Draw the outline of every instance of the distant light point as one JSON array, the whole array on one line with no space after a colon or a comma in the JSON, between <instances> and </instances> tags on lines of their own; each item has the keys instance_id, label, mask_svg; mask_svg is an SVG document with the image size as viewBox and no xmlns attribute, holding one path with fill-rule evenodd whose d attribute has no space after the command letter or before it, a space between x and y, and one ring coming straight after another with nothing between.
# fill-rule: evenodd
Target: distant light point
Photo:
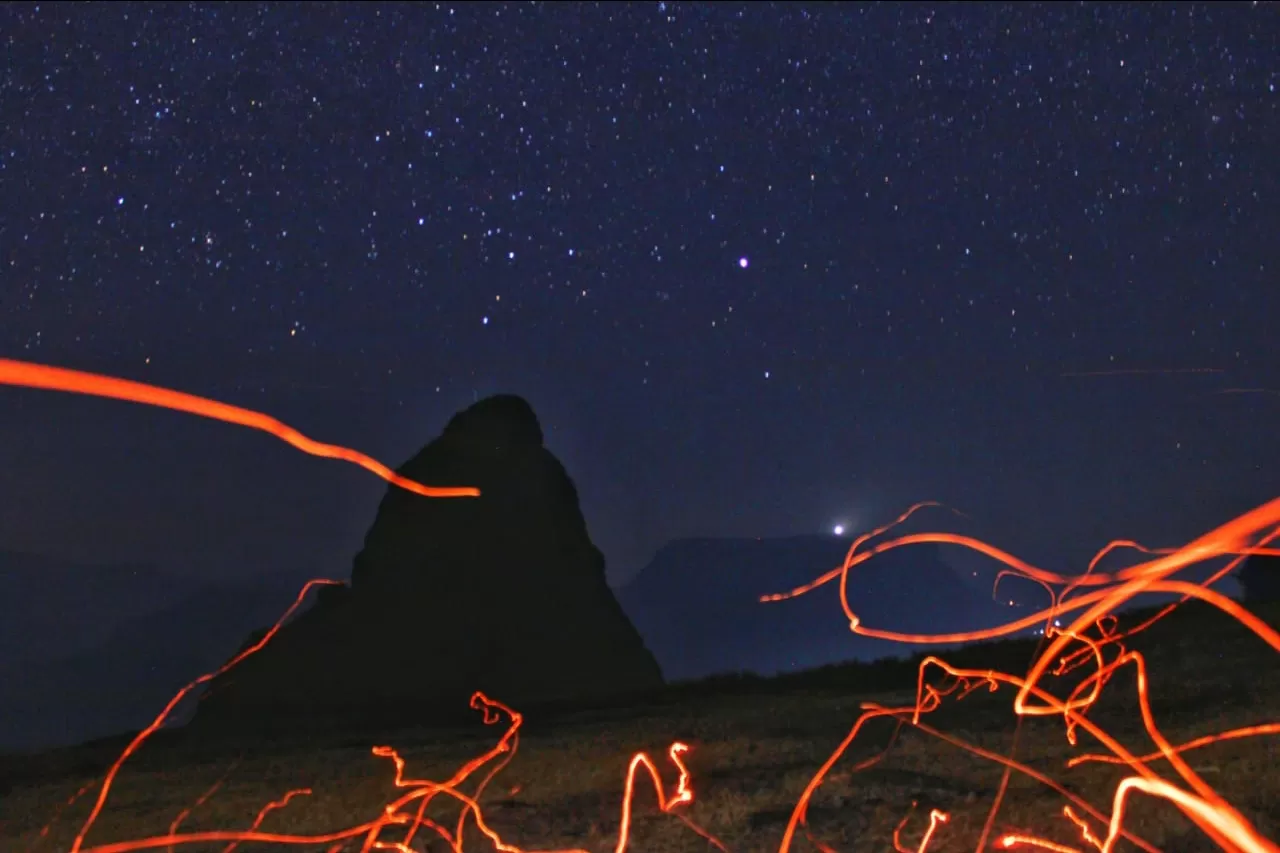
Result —
<instances>
[{"instance_id":1,"label":"distant light point","mask_svg":"<svg viewBox=\"0 0 1280 853\"><path fill-rule=\"evenodd\" d=\"M738 259L738 266L742 269L748 268L749 264L749 259L745 256L743 256Z\"/></svg>"},{"instance_id":2,"label":"distant light point","mask_svg":"<svg viewBox=\"0 0 1280 853\"><path fill-rule=\"evenodd\" d=\"M845 526L838 524L834 526L833 531L834 535L839 536L843 535L845 531Z\"/></svg>"}]
</instances>

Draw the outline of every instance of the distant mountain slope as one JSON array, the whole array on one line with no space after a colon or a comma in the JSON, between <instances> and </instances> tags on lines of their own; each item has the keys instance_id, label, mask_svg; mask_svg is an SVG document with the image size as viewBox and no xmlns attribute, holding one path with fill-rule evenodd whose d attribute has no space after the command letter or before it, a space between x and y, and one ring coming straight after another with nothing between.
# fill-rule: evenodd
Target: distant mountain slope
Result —
<instances>
[{"instance_id":1,"label":"distant mountain slope","mask_svg":"<svg viewBox=\"0 0 1280 853\"><path fill-rule=\"evenodd\" d=\"M105 640L119 625L143 615L151 613L192 593L200 583L145 565L116 564L92 565L9 551L0 551L0 668L24 661L51 660L91 648Z\"/></svg>"},{"instance_id":2,"label":"distant mountain slope","mask_svg":"<svg viewBox=\"0 0 1280 853\"><path fill-rule=\"evenodd\" d=\"M299 576L264 579L258 582L201 586L178 601L120 622L97 644L53 659L31 660L0 666L0 751L25 751L71 744L144 727L182 685L224 663L239 647L250 630L275 622L293 601L306 579Z\"/></svg>"},{"instance_id":3,"label":"distant mountain slope","mask_svg":"<svg viewBox=\"0 0 1280 853\"><path fill-rule=\"evenodd\" d=\"M618 598L670 679L690 679L734 670L769 674L854 659L867 660L908 653L914 648L853 635L841 610L836 582L823 586L796 600L759 604L759 595L793 589L842 564L850 541L826 535L769 539L693 539L674 542L661 549L646 568L618 591ZM968 584L940 558L938 546L914 545L881 554L850 572L849 597L855 612L871 627L908 632L935 633L974 629L1006 620L1019 609L996 605L988 594Z\"/></svg>"}]
</instances>

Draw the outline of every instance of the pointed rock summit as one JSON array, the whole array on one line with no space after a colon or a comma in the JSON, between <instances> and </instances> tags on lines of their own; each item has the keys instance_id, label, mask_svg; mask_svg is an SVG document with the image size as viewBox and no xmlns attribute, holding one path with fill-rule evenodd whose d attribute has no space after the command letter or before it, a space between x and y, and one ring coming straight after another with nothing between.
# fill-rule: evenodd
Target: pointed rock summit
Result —
<instances>
[{"instance_id":1,"label":"pointed rock summit","mask_svg":"<svg viewBox=\"0 0 1280 853\"><path fill-rule=\"evenodd\" d=\"M390 486L355 561L350 586L324 588L315 605L286 626L266 647L215 681L201 703L193 724L280 731L307 723L328 727L359 727L427 723L475 716L467 701L476 689L519 709L546 703L570 703L649 690L662 685L660 668L606 584L604 558L590 540L573 483L560 462L543 445L543 433L531 406L520 397L502 394L481 401L454 416L442 434L397 470L400 474L423 483L476 486L480 498L430 499Z\"/></svg>"}]
</instances>

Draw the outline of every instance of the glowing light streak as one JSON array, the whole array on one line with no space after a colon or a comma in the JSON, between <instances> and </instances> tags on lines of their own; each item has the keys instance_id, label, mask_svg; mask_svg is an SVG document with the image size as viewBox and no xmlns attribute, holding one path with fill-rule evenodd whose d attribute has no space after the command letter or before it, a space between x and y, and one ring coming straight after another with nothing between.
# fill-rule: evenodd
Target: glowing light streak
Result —
<instances>
[{"instance_id":1,"label":"glowing light streak","mask_svg":"<svg viewBox=\"0 0 1280 853\"><path fill-rule=\"evenodd\" d=\"M895 828L893 835L893 842L895 850L899 853L924 853L939 825L949 821L949 814L933 808L930 813L930 823L919 844L914 850L905 846L901 840L901 833L909 819L910 815L905 816Z\"/></svg>"},{"instance_id":2,"label":"glowing light streak","mask_svg":"<svg viewBox=\"0 0 1280 853\"><path fill-rule=\"evenodd\" d=\"M190 394L139 382L69 369L0 358L0 384L82 394L137 403L184 412L269 433L307 454L319 457L340 459L360 466L390 483L423 496L446 498L479 496L479 490L468 487L435 487L423 485L397 474L387 466L356 450L336 445L320 443L268 415Z\"/></svg>"}]
</instances>

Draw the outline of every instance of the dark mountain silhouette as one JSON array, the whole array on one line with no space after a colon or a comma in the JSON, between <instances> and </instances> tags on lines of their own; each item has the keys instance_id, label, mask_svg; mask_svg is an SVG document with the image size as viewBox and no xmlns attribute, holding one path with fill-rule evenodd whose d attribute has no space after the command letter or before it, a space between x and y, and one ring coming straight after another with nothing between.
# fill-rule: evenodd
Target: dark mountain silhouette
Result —
<instances>
[{"instance_id":1,"label":"dark mountain silhouette","mask_svg":"<svg viewBox=\"0 0 1280 853\"><path fill-rule=\"evenodd\" d=\"M1280 600L1280 557L1260 554L1249 555L1237 573L1237 579L1242 589L1244 599L1246 603Z\"/></svg>"},{"instance_id":2,"label":"dark mountain silhouette","mask_svg":"<svg viewBox=\"0 0 1280 853\"><path fill-rule=\"evenodd\" d=\"M201 702L191 726L229 731L400 725L475 716L467 702L475 689L518 707L646 691L662 684L660 669L606 584L604 558L589 538L574 485L558 460L543 445L542 431L530 406L517 396L488 397L452 418L444 433L398 469L400 474L426 484L477 486L480 498L429 499L390 486L354 565L351 586L326 590L314 607L280 632L267 646L216 681Z\"/></svg>"},{"instance_id":3,"label":"dark mountain silhouette","mask_svg":"<svg viewBox=\"0 0 1280 853\"><path fill-rule=\"evenodd\" d=\"M910 653L917 648L851 634L839 603L838 583L830 583L796 599L762 605L760 595L791 590L842 564L851 541L825 535L769 539L693 539L674 542L661 549L645 569L617 592L620 601L671 679L689 679L730 672L753 672L765 675L857 659L868 660ZM854 610L867 626L904 632L935 633L969 630L996 624L1024 611L993 602L989 591L967 583L940 558L937 545L911 545L879 554L850 571L849 599Z\"/></svg>"},{"instance_id":4,"label":"dark mountain silhouette","mask_svg":"<svg viewBox=\"0 0 1280 853\"><path fill-rule=\"evenodd\" d=\"M237 650L246 632L263 623L275 621L287 608L302 587L304 579L281 577L252 582L200 587L181 600L119 623L95 644L52 659L31 659L0 666L0 751L25 751L67 745L126 731L135 731L148 724L183 685L218 666ZM139 593L151 596L157 591L147 586ZM119 600L117 591L108 600Z\"/></svg>"},{"instance_id":5,"label":"dark mountain silhouette","mask_svg":"<svg viewBox=\"0 0 1280 853\"><path fill-rule=\"evenodd\" d=\"M148 565L113 564L93 565L10 551L0 551L0 669L24 662L48 661L93 648L104 641L119 625L172 604L202 584ZM0 681L0 695L5 685Z\"/></svg>"}]
</instances>

